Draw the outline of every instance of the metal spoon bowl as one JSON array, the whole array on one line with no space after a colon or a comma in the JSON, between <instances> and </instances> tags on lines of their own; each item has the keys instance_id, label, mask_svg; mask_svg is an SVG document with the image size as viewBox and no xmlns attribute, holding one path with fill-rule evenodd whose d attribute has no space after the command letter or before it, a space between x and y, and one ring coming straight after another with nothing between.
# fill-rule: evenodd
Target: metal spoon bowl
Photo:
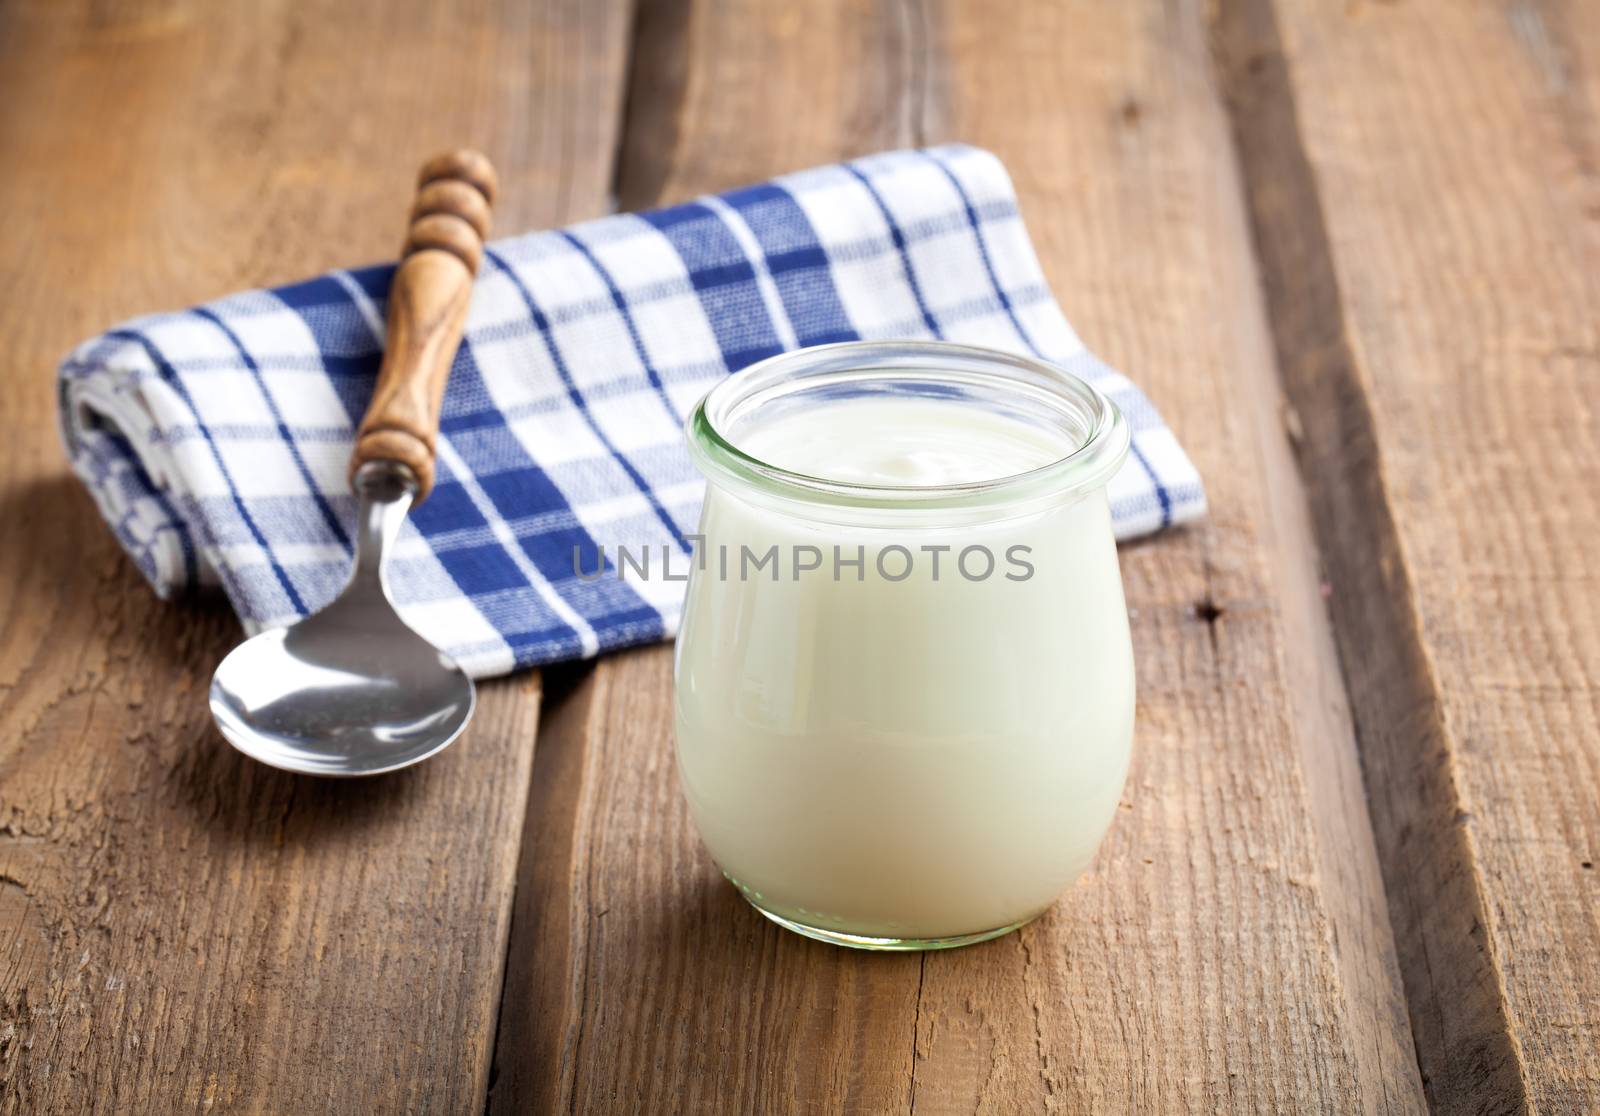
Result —
<instances>
[{"instance_id":1,"label":"metal spoon bowl","mask_svg":"<svg viewBox=\"0 0 1600 1116\"><path fill-rule=\"evenodd\" d=\"M475 694L471 680L449 656L436 649L402 621L386 598L383 561L415 496L416 482L408 468L390 461L364 465L354 478L359 497L355 567L348 585L330 606L292 626L263 632L235 648L216 669L210 691L210 709L223 735L237 749L266 764L289 771L328 776L361 776L393 771L435 755L456 739L474 712Z\"/></svg>"}]
</instances>

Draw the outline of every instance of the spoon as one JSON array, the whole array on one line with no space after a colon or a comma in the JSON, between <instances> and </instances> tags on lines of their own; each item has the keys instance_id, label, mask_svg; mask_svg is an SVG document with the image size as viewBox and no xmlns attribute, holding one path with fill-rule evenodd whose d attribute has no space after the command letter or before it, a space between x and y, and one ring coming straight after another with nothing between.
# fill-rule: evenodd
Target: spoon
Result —
<instances>
[{"instance_id":1,"label":"spoon","mask_svg":"<svg viewBox=\"0 0 1600 1116\"><path fill-rule=\"evenodd\" d=\"M323 610L290 626L264 631L235 648L217 668L209 691L210 710L224 738L244 754L282 770L329 776L372 775L407 767L439 753L459 736L472 715L476 699L472 681L456 663L405 624L389 597L385 562L409 509L424 500L433 486L435 450L443 392L463 329L496 191L496 175L484 155L464 150L439 156L423 166L407 242L389 294L386 347L373 399L361 424L351 463L351 483L359 500L353 573L341 594Z\"/></svg>"}]
</instances>

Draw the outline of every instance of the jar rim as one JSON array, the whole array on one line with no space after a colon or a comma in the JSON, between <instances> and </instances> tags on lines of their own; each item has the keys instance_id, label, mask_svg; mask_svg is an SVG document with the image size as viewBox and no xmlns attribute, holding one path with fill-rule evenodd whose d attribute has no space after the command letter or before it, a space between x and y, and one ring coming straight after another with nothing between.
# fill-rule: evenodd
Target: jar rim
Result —
<instances>
[{"instance_id":1,"label":"jar rim","mask_svg":"<svg viewBox=\"0 0 1600 1116\"><path fill-rule=\"evenodd\" d=\"M1040 498L1066 499L1103 487L1123 464L1132 441L1128 423L1116 404L1086 380L1053 363L1000 350L941 341L853 341L790 350L755 363L717 383L694 407L684 428L692 459L709 480L725 480L769 494L813 504L863 508L956 508L990 506ZM943 380L988 388L1011 387L1019 400L1070 408L1086 427L1074 449L1057 459L1024 472L979 481L934 485L889 485L840 481L786 469L762 460L740 448L724 429L741 405L758 403L763 393L781 397L785 385L865 378Z\"/></svg>"}]
</instances>

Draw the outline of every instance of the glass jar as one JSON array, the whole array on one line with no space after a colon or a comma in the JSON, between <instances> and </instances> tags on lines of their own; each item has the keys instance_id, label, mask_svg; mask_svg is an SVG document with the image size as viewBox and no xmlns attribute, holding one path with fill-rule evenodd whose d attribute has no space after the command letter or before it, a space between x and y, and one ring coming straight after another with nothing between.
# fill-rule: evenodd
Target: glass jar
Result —
<instances>
[{"instance_id":1,"label":"glass jar","mask_svg":"<svg viewBox=\"0 0 1600 1116\"><path fill-rule=\"evenodd\" d=\"M693 412L686 429L692 457L709 481L675 662L677 758L694 823L721 869L767 918L808 936L864 948L915 949L961 945L1000 935L1040 915L1085 869L1116 811L1129 761L1135 696L1131 644L1105 486L1126 457L1130 433L1120 411L1091 385L1050 364L994 351L933 342L865 342L804 349L768 359L718 384Z\"/></svg>"}]
</instances>

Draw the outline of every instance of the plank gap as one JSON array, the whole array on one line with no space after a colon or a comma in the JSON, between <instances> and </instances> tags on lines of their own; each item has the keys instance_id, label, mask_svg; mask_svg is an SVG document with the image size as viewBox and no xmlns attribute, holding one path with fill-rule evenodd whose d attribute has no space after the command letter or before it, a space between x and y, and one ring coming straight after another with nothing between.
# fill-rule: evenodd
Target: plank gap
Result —
<instances>
[{"instance_id":1,"label":"plank gap","mask_svg":"<svg viewBox=\"0 0 1600 1116\"><path fill-rule=\"evenodd\" d=\"M611 194L618 211L632 212L658 204L672 172L672 160L679 143L689 75L689 25L694 5L686 0L635 0L631 24L622 117L611 181Z\"/></svg>"},{"instance_id":2,"label":"plank gap","mask_svg":"<svg viewBox=\"0 0 1600 1116\"><path fill-rule=\"evenodd\" d=\"M1523 1111L1529 1107L1526 1082L1492 943L1483 930L1491 915L1467 829L1458 819L1461 796L1449 748L1434 670L1418 627L1416 603L1390 498L1375 422L1352 348L1319 185L1300 129L1295 93L1272 0L1224 0L1217 8L1211 45L1231 124L1276 362L1290 406L1285 422L1296 454L1316 538L1332 588L1327 608L1352 709L1422 1082L1434 1110Z\"/></svg>"}]
</instances>

